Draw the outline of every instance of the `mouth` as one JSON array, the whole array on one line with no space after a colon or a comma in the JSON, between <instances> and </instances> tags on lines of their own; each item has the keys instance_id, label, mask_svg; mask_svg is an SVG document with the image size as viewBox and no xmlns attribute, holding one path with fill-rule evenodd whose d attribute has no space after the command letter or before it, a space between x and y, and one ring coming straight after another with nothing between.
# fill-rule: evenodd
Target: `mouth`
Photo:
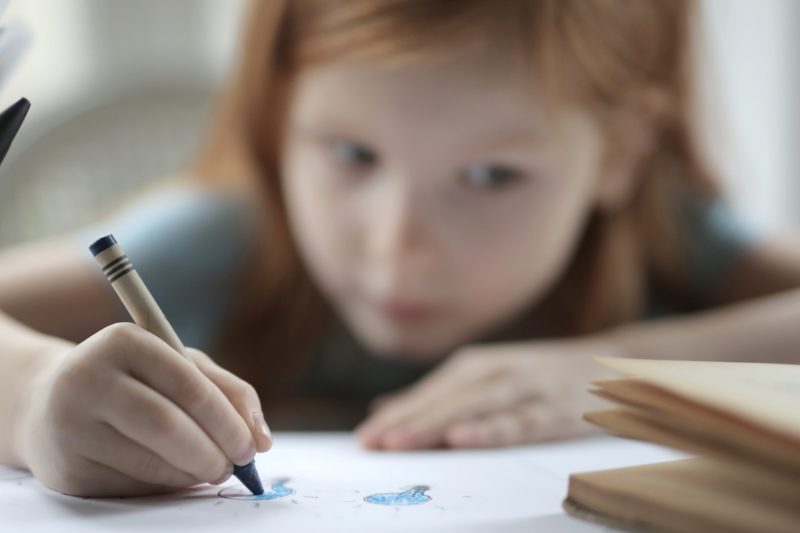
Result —
<instances>
[{"instance_id":1,"label":"mouth","mask_svg":"<svg viewBox=\"0 0 800 533\"><path fill-rule=\"evenodd\" d=\"M417 324L429 321L440 315L442 311L441 307L431 303L418 301L405 300L397 298L387 298L382 300L378 301L377 306L380 315L391 322L402 324Z\"/></svg>"}]
</instances>

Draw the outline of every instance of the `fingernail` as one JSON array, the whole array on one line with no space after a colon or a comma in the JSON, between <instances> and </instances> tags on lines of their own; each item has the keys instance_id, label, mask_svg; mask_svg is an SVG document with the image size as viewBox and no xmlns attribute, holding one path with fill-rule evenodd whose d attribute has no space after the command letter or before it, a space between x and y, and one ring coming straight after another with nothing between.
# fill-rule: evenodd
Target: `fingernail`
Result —
<instances>
[{"instance_id":1,"label":"fingernail","mask_svg":"<svg viewBox=\"0 0 800 533\"><path fill-rule=\"evenodd\" d=\"M272 438L272 433L269 429L269 427L266 420L264 420L264 415L261 411L257 411L253 413L253 422L258 429L261 433L263 435L267 437Z\"/></svg>"},{"instance_id":2,"label":"fingernail","mask_svg":"<svg viewBox=\"0 0 800 533\"><path fill-rule=\"evenodd\" d=\"M228 465L228 466L224 475L217 480L211 483L213 485L219 485L223 483L229 479L232 476L233 472L233 465Z\"/></svg>"},{"instance_id":3,"label":"fingernail","mask_svg":"<svg viewBox=\"0 0 800 533\"><path fill-rule=\"evenodd\" d=\"M258 429L260 433L269 438L272 438L271 432L265 420L263 415L259 410L253 413L254 426Z\"/></svg>"}]
</instances>

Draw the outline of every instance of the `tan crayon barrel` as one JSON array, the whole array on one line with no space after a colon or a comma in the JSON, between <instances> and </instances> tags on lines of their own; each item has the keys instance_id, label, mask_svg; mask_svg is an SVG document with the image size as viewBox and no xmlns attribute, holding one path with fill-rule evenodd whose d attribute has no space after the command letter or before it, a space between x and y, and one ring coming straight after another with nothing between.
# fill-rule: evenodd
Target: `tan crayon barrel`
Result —
<instances>
[{"instance_id":1,"label":"tan crayon barrel","mask_svg":"<svg viewBox=\"0 0 800 533\"><path fill-rule=\"evenodd\" d=\"M184 347L176 333L121 247L111 234L95 241L90 248L101 268L128 312L136 324L157 336L181 354L186 356Z\"/></svg>"}]
</instances>

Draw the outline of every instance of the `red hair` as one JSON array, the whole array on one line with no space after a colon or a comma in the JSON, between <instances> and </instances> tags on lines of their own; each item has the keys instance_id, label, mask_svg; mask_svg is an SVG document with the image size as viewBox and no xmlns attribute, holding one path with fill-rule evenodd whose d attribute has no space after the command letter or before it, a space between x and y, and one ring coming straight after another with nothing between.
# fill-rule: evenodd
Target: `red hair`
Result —
<instances>
[{"instance_id":1,"label":"red hair","mask_svg":"<svg viewBox=\"0 0 800 533\"><path fill-rule=\"evenodd\" d=\"M593 213L569 268L538 307L556 325L553 335L573 335L593 332L641 317L650 287L658 287L685 308L694 305L681 291L685 281L671 203L677 191L713 196L717 191L697 148L691 125L691 26L696 6L688 0L274 0L252 2L239 66L220 105L215 125L194 169L201 180L235 184L257 192L264 202L264 245L256 251L241 307L220 347L234 371L249 376L273 376L273 382L256 383L264 391L286 374L279 371L280 362L292 361L300 365L306 352L320 336L327 309L311 282L293 244L282 199L279 158L287 98L297 72L311 64L354 57L394 61L416 61L450 49L467 40L505 46L536 69L544 94L558 105L574 105L590 111L605 128L612 152L615 148L614 117L624 110L651 104L656 94L659 114L656 148L641 161L635 188L628 202L616 209Z\"/></svg>"}]
</instances>

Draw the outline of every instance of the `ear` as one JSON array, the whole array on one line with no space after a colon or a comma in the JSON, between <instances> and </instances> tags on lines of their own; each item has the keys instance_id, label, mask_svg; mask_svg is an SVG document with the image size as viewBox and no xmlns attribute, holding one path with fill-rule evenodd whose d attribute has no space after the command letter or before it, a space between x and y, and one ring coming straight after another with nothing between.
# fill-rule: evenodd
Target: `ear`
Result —
<instances>
[{"instance_id":1,"label":"ear","mask_svg":"<svg viewBox=\"0 0 800 533\"><path fill-rule=\"evenodd\" d=\"M642 164L653 151L657 140L669 113L663 91L648 91L636 104L617 110L616 114L607 121L606 129L605 161L597 183L596 204L601 211L615 211L628 204L640 178Z\"/></svg>"}]
</instances>

